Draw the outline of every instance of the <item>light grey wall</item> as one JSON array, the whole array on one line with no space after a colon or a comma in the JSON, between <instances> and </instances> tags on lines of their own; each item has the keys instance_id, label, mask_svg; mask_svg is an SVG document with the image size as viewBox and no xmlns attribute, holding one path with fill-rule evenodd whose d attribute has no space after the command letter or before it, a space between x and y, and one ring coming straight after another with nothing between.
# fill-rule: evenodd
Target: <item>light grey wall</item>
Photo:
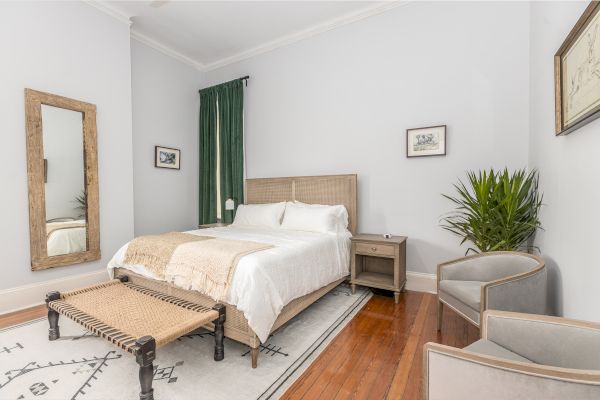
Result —
<instances>
[{"instance_id":1,"label":"light grey wall","mask_svg":"<svg viewBox=\"0 0 600 400\"><path fill-rule=\"evenodd\" d=\"M359 173L359 228L360 232L408 234L408 270L433 273L438 263L464 254L465 249L458 246L460 240L439 228L439 218L451 208L450 203L442 198L441 193L453 193L452 185L467 170L494 167L527 167L529 115L529 4L516 2L462 2L442 3L414 2L388 12L328 32L283 48L206 73L207 86L250 74L245 100L245 128L248 177ZM448 124L447 156L406 159L405 129Z\"/></svg>"},{"instance_id":2,"label":"light grey wall","mask_svg":"<svg viewBox=\"0 0 600 400\"><path fill-rule=\"evenodd\" d=\"M588 2L532 2L531 7L531 51L530 90L531 128L529 157L531 167L540 170L540 188L544 193L544 206L541 217L544 228L537 236L537 244L549 266L551 279L550 294L557 313L569 317L600 321L600 292L598 288L600 280L600 259L596 251L600 237L598 229L600 218L598 207L600 203L600 156L600 119L564 137L554 137L554 81L553 56L581 15Z\"/></svg>"},{"instance_id":3,"label":"light grey wall","mask_svg":"<svg viewBox=\"0 0 600 400\"><path fill-rule=\"evenodd\" d=\"M119 247L133 237L133 180L132 167L130 38L129 26L81 2L0 2L0 46L3 56L0 65L0 108L1 112L0 125L4 148L0 171L3 194L0 198L0 251L2 255L0 289L29 284L105 268L108 261ZM101 261L32 272L30 266L28 215L28 199L25 138L24 87L40 90L96 104L97 110L100 205Z\"/></svg>"},{"instance_id":4,"label":"light grey wall","mask_svg":"<svg viewBox=\"0 0 600 400\"><path fill-rule=\"evenodd\" d=\"M78 218L82 211L75 209L78 204L73 200L84 192L83 126L83 113L50 106L42 105L43 146L44 150L44 157L47 161L47 181L44 186L45 192L46 214L46 220L68 217Z\"/></svg>"},{"instance_id":5,"label":"light grey wall","mask_svg":"<svg viewBox=\"0 0 600 400\"><path fill-rule=\"evenodd\" d=\"M132 40L132 87L133 109L133 145L135 209L135 235L162 233L169 231L183 231L193 229L197 226L198 216L198 137L200 72L135 40ZM156 145L181 149L180 170L154 168L154 149Z\"/></svg>"}]
</instances>

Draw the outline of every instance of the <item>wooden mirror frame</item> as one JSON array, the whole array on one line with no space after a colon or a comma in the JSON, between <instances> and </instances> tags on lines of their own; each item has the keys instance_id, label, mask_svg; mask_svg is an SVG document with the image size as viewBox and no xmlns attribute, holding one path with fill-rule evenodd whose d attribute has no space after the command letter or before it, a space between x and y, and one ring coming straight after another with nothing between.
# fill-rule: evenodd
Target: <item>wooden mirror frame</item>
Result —
<instances>
[{"instance_id":1,"label":"wooden mirror frame","mask_svg":"<svg viewBox=\"0 0 600 400\"><path fill-rule=\"evenodd\" d=\"M30 89L25 89L26 138L29 199L29 212L31 265L32 271L86 262L100 259L99 210L99 201L97 153L96 105ZM84 158L85 190L87 202L86 221L86 231L87 251L53 256L48 256L47 249L46 204L45 199L43 133L41 111L42 104L59 108L66 109L83 113L83 142Z\"/></svg>"}]
</instances>

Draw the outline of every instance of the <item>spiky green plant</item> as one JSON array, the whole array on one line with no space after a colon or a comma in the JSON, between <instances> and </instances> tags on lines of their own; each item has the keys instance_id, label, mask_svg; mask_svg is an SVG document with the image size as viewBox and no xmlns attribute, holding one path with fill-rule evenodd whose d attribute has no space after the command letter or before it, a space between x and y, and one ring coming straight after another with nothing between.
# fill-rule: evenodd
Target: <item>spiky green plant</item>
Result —
<instances>
[{"instance_id":1,"label":"spiky green plant","mask_svg":"<svg viewBox=\"0 0 600 400\"><path fill-rule=\"evenodd\" d=\"M469 247L465 253L474 252L504 251L525 250L531 253L534 248L531 244L531 240L538 228L542 228L539 218L539 211L542 205L542 195L538 193L538 175L537 171L518 170L511 174L507 169L497 172L492 169L489 171L467 172L467 184L460 181L454 185L457 192L456 196L442 195L455 205L455 209L442 219L442 228L462 237L461 245L468 241L474 244L477 248Z\"/></svg>"},{"instance_id":2,"label":"spiky green plant","mask_svg":"<svg viewBox=\"0 0 600 400\"><path fill-rule=\"evenodd\" d=\"M79 218L86 217L87 213L87 198L85 190L83 190L80 195L76 196L74 200L73 201L76 205L77 206L73 208L79 211L78 219Z\"/></svg>"}]
</instances>

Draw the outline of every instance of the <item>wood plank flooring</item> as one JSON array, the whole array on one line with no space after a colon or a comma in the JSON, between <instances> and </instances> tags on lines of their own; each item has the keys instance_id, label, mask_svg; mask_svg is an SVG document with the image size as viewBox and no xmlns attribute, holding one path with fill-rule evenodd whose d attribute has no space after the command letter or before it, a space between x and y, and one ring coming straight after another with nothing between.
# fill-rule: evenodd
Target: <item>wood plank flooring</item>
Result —
<instances>
[{"instance_id":1,"label":"wood plank flooring","mask_svg":"<svg viewBox=\"0 0 600 400\"><path fill-rule=\"evenodd\" d=\"M400 303L395 305L392 298L375 295L318 357L315 361L289 389L282 398L286 400L341 399L372 399L417 400L422 398L422 348L425 343L431 341L458 347L463 347L479 339L479 330L464 320L447 308L445 308L442 333L438 333L436 327L436 312L437 300L433 294L414 292L402 293Z\"/></svg>"},{"instance_id":2,"label":"wood plank flooring","mask_svg":"<svg viewBox=\"0 0 600 400\"><path fill-rule=\"evenodd\" d=\"M480 332L446 307L444 314L443 328L441 334L436 331L436 297L431 294L416 292L401 293L400 304L394 304L393 298L375 295L319 356L315 361L289 389L282 398L287 400L338 399L374 400L378 399L417 400L422 397L422 348L424 343L431 341L458 347L463 347L477 340ZM0 316L0 328L23 322L46 315L45 305L18 312Z\"/></svg>"},{"instance_id":3,"label":"wood plank flooring","mask_svg":"<svg viewBox=\"0 0 600 400\"><path fill-rule=\"evenodd\" d=\"M47 312L47 309L45 305L39 305L41 306L34 307L20 311L15 312L6 314L0 315L0 329L25 322L34 319L44 316Z\"/></svg>"}]
</instances>

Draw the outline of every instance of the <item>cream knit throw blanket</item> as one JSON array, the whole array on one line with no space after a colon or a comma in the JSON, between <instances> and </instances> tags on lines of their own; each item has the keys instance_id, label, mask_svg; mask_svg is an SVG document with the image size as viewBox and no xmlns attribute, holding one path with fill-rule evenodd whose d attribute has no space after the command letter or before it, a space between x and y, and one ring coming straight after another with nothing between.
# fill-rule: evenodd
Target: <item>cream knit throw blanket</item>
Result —
<instances>
[{"instance_id":1,"label":"cream knit throw blanket","mask_svg":"<svg viewBox=\"0 0 600 400\"><path fill-rule=\"evenodd\" d=\"M129 243L123 262L126 264L136 264L145 266L145 268L153 273L157 277L161 279L165 279L165 269L173 254L176 248L184 243L210 240L215 238L176 232L164 233L166 234L141 236L136 238Z\"/></svg>"},{"instance_id":2,"label":"cream knit throw blanket","mask_svg":"<svg viewBox=\"0 0 600 400\"><path fill-rule=\"evenodd\" d=\"M124 260L124 264L142 264L159 278L169 281L182 288L196 290L217 300L223 300L226 296L228 290L239 259L246 255L273 247L272 245L249 241L233 240L173 232L162 235L152 235L139 237L130 242Z\"/></svg>"},{"instance_id":3,"label":"cream knit throw blanket","mask_svg":"<svg viewBox=\"0 0 600 400\"><path fill-rule=\"evenodd\" d=\"M166 279L181 288L196 290L218 301L225 300L232 278L240 258L246 255L273 247L272 245L250 241L223 239L219 237L212 240L201 242L191 242L180 245L175 251L166 269Z\"/></svg>"}]
</instances>

